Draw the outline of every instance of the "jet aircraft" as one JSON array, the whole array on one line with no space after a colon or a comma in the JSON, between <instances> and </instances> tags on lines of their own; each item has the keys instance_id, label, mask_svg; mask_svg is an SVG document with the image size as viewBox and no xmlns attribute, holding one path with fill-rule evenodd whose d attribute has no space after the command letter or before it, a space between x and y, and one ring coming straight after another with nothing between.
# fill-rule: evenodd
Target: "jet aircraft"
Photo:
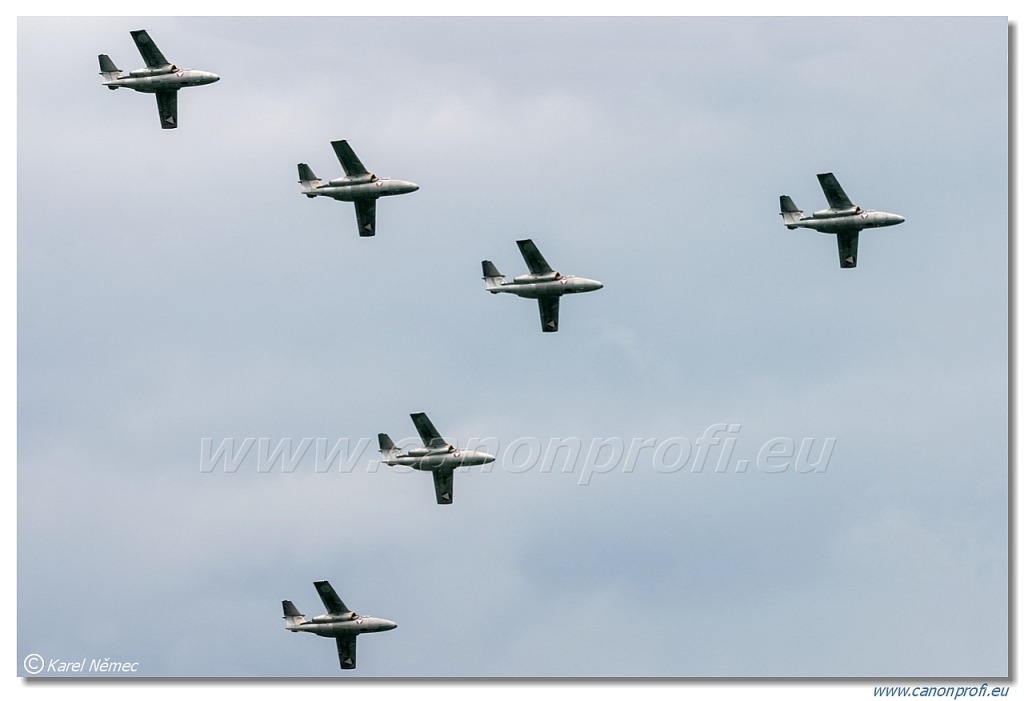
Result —
<instances>
[{"instance_id":1,"label":"jet aircraft","mask_svg":"<svg viewBox=\"0 0 1024 701\"><path fill-rule=\"evenodd\" d=\"M574 276L563 275L553 270L538 250L531 239L516 241L530 271L529 274L516 277L509 283L490 260L482 260L483 276L486 290L492 294L507 293L538 300L543 333L558 331L559 302L561 295L594 291L602 288L603 284L597 281Z\"/></svg>"},{"instance_id":2,"label":"jet aircraft","mask_svg":"<svg viewBox=\"0 0 1024 701\"><path fill-rule=\"evenodd\" d=\"M486 464L494 461L495 457L489 454L477 451L461 450L446 442L436 429L425 413L415 413L410 416L425 446L410 450L405 454L399 454L399 450L388 435L382 432L378 435L380 451L384 457L383 462L388 465L404 465L418 470L431 471L433 478L437 504L451 504L453 499L453 471L460 467Z\"/></svg>"},{"instance_id":3,"label":"jet aircraft","mask_svg":"<svg viewBox=\"0 0 1024 701\"><path fill-rule=\"evenodd\" d=\"M420 188L415 183L389 178L380 178L367 171L346 140L330 142L345 172L345 177L333 179L323 185L307 164L298 163L299 182L302 187L302 193L311 199L320 195L341 201L354 202L355 206L359 235L363 237L375 236L375 220L376 202L380 197L404 194L414 192Z\"/></svg>"},{"instance_id":4,"label":"jet aircraft","mask_svg":"<svg viewBox=\"0 0 1024 701\"><path fill-rule=\"evenodd\" d=\"M858 244L859 234L862 229L896 225L904 222L905 218L897 214L871 210L864 210L852 203L832 173L824 173L817 176L829 204L829 209L816 211L809 217L804 217L803 213L788 195L780 195L780 207L785 226L791 230L801 227L815 230L824 233L836 234L841 268L854 268L857 264Z\"/></svg>"},{"instance_id":5,"label":"jet aircraft","mask_svg":"<svg viewBox=\"0 0 1024 701\"><path fill-rule=\"evenodd\" d=\"M328 612L314 617L310 622L301 614L290 600L282 601L286 629L292 632L310 632L320 636L335 638L341 669L354 669L356 665L356 636L365 633L388 631L398 627L395 622L385 619L368 616L361 616L349 610L339 597L328 581L316 581L314 585Z\"/></svg>"},{"instance_id":6,"label":"jet aircraft","mask_svg":"<svg viewBox=\"0 0 1024 701\"><path fill-rule=\"evenodd\" d=\"M135 43L146 64L146 68L133 71L127 74L120 71L106 54L99 54L100 73L104 79L103 85L112 90L122 87L145 93L155 93L162 129L173 129L178 127L177 112L177 93L180 88L212 83L220 80L219 76L213 73L194 69L180 69L169 62L149 36L147 30L136 30L130 32Z\"/></svg>"}]
</instances>

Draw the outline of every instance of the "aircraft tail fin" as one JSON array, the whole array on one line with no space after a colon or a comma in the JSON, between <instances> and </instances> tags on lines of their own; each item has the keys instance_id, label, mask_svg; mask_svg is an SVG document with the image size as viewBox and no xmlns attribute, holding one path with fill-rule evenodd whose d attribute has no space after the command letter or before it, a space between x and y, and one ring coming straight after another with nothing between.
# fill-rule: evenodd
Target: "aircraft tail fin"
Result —
<instances>
[{"instance_id":1,"label":"aircraft tail fin","mask_svg":"<svg viewBox=\"0 0 1024 701\"><path fill-rule=\"evenodd\" d=\"M792 229L797 228L797 224L801 219L803 212L797 207L792 199L787 194L780 196L780 205L781 215L787 228Z\"/></svg>"},{"instance_id":2,"label":"aircraft tail fin","mask_svg":"<svg viewBox=\"0 0 1024 701\"><path fill-rule=\"evenodd\" d=\"M300 613L291 600L283 600L282 603L286 628L290 629L298 626L307 621L302 613Z\"/></svg>"},{"instance_id":3,"label":"aircraft tail fin","mask_svg":"<svg viewBox=\"0 0 1024 701\"><path fill-rule=\"evenodd\" d=\"M501 274L493 263L487 259L482 262L483 277L486 289L494 293L506 282L505 277Z\"/></svg>"},{"instance_id":4,"label":"aircraft tail fin","mask_svg":"<svg viewBox=\"0 0 1024 701\"><path fill-rule=\"evenodd\" d=\"M111 82L117 80L122 74L107 54L98 55L101 76L103 76L104 82ZM117 86L107 86L113 91Z\"/></svg>"},{"instance_id":5,"label":"aircraft tail fin","mask_svg":"<svg viewBox=\"0 0 1024 701\"><path fill-rule=\"evenodd\" d=\"M385 463L398 457L399 451L390 437L385 433L379 433L378 436L379 446L380 452L384 458Z\"/></svg>"},{"instance_id":6,"label":"aircraft tail fin","mask_svg":"<svg viewBox=\"0 0 1024 701\"><path fill-rule=\"evenodd\" d=\"M310 197L315 197L311 193L321 185L321 182L306 163L298 163L299 182L302 188L303 193Z\"/></svg>"}]
</instances>

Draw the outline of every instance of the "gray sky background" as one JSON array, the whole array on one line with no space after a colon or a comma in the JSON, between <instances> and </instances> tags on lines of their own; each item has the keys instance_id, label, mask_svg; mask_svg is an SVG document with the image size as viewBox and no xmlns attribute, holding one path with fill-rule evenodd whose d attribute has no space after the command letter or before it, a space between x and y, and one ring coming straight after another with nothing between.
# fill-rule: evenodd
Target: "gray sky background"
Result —
<instances>
[{"instance_id":1,"label":"gray sky background","mask_svg":"<svg viewBox=\"0 0 1024 701\"><path fill-rule=\"evenodd\" d=\"M996 677L1008 674L1007 21L996 19L675 19L45 18L18 21L18 656L131 660L150 676L340 676L332 640L284 632L279 601L289 597L307 617L323 612L311 581L327 577L353 610L397 620L396 631L360 637L357 676ZM500 460L456 475L454 506L436 506L429 476L377 466L376 432L413 437L409 412L424 411L458 445L490 438ZM107 52L123 71L143 66L127 31L144 27L172 62L221 74L220 83L179 93L179 130L160 131L153 96L101 88L95 54ZM788 193L807 212L827 206L814 174L832 170L856 204L904 214L905 225L862 233L858 269L839 270L835 237L782 227L777 196ZM328 142L346 137L371 172L418 182L419 192L378 202L378 236L359 239L352 205L300 197L295 164L306 161L325 180L342 174ZM556 269L602 280L603 291L563 300L560 332L542 335L535 302L484 294L479 261L488 257L508 276L526 272L514 240L531 237ZM256 449L233 471L200 469L203 442L250 438L369 442L349 467L317 471L312 448L293 470L257 468ZM712 446L705 469L666 467L651 450L592 475L618 444L691 445L717 424L725 424L734 449ZM507 449L565 439L610 447L569 467L522 466ZM834 438L832 457L813 472L758 457L774 438L813 439L813 456Z\"/></svg>"}]
</instances>

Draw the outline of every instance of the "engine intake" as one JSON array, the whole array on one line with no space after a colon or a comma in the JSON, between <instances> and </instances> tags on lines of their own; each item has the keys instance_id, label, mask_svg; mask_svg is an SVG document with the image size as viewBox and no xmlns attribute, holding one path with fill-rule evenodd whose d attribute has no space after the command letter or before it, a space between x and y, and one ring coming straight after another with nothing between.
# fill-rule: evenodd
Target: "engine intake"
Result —
<instances>
[{"instance_id":1,"label":"engine intake","mask_svg":"<svg viewBox=\"0 0 1024 701\"><path fill-rule=\"evenodd\" d=\"M832 209L820 210L813 213L813 218L832 218L855 215L861 212L861 208L855 205L851 207L842 209Z\"/></svg>"},{"instance_id":2,"label":"engine intake","mask_svg":"<svg viewBox=\"0 0 1024 701\"><path fill-rule=\"evenodd\" d=\"M140 69L132 71L128 75L132 77L146 77L169 74L178 71L177 67L173 64L167 64L169 65L159 67Z\"/></svg>"},{"instance_id":3,"label":"engine intake","mask_svg":"<svg viewBox=\"0 0 1024 701\"><path fill-rule=\"evenodd\" d=\"M374 182L378 179L376 175L369 173L368 174L352 176L347 176L340 178L332 179L328 184L332 186L344 186L351 185L366 184Z\"/></svg>"},{"instance_id":4,"label":"engine intake","mask_svg":"<svg viewBox=\"0 0 1024 701\"><path fill-rule=\"evenodd\" d=\"M562 275L558 272L552 271L554 272L538 275L530 274L518 276L514 278L514 281L518 283L545 282L553 281L561 279Z\"/></svg>"}]
</instances>

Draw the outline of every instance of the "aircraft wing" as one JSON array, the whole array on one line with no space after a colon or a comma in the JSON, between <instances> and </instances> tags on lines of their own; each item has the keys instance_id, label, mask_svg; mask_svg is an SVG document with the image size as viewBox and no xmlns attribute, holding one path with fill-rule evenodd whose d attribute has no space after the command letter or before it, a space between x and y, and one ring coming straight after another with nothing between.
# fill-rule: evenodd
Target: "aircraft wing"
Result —
<instances>
[{"instance_id":1,"label":"aircraft wing","mask_svg":"<svg viewBox=\"0 0 1024 701\"><path fill-rule=\"evenodd\" d=\"M365 237L375 236L375 221L376 199L364 199L354 201L355 206L358 226L360 236Z\"/></svg>"},{"instance_id":2,"label":"aircraft wing","mask_svg":"<svg viewBox=\"0 0 1024 701\"><path fill-rule=\"evenodd\" d=\"M851 232L841 232L837 234L837 238L841 268L856 268L859 236L859 231L853 231Z\"/></svg>"},{"instance_id":3,"label":"aircraft wing","mask_svg":"<svg viewBox=\"0 0 1024 701\"><path fill-rule=\"evenodd\" d=\"M335 615L341 615L350 612L328 581L316 581L314 585L328 613Z\"/></svg>"},{"instance_id":4,"label":"aircraft wing","mask_svg":"<svg viewBox=\"0 0 1024 701\"><path fill-rule=\"evenodd\" d=\"M540 297L538 299L542 328L543 332L557 332L558 328L559 306L559 297Z\"/></svg>"},{"instance_id":5,"label":"aircraft wing","mask_svg":"<svg viewBox=\"0 0 1024 701\"><path fill-rule=\"evenodd\" d=\"M349 636L340 636L336 638L336 642L339 660L341 669L354 669L356 666L356 635Z\"/></svg>"},{"instance_id":6,"label":"aircraft wing","mask_svg":"<svg viewBox=\"0 0 1024 701\"><path fill-rule=\"evenodd\" d=\"M166 129L173 129L177 127L177 90L155 92L155 95L157 100L160 117L161 128Z\"/></svg>"},{"instance_id":7,"label":"aircraft wing","mask_svg":"<svg viewBox=\"0 0 1024 701\"><path fill-rule=\"evenodd\" d=\"M554 272L537 248L531 239L517 241L520 251L532 274L537 275L548 274Z\"/></svg>"},{"instance_id":8,"label":"aircraft wing","mask_svg":"<svg viewBox=\"0 0 1024 701\"><path fill-rule=\"evenodd\" d=\"M413 422L426 448L446 448L448 444L439 433L434 426L425 413L416 413L410 415Z\"/></svg>"},{"instance_id":9,"label":"aircraft wing","mask_svg":"<svg viewBox=\"0 0 1024 701\"><path fill-rule=\"evenodd\" d=\"M162 67L170 64L149 36L147 30L135 30L130 33L138 49L148 68Z\"/></svg>"},{"instance_id":10,"label":"aircraft wing","mask_svg":"<svg viewBox=\"0 0 1024 701\"><path fill-rule=\"evenodd\" d=\"M433 470L432 473L437 503L440 504L451 504L453 500L453 469Z\"/></svg>"},{"instance_id":11,"label":"aircraft wing","mask_svg":"<svg viewBox=\"0 0 1024 701\"><path fill-rule=\"evenodd\" d=\"M365 175L369 174L346 140L330 142L347 176L360 175Z\"/></svg>"},{"instance_id":12,"label":"aircraft wing","mask_svg":"<svg viewBox=\"0 0 1024 701\"><path fill-rule=\"evenodd\" d=\"M832 173L817 174L817 177L829 204L832 209L846 209L854 206Z\"/></svg>"}]
</instances>

